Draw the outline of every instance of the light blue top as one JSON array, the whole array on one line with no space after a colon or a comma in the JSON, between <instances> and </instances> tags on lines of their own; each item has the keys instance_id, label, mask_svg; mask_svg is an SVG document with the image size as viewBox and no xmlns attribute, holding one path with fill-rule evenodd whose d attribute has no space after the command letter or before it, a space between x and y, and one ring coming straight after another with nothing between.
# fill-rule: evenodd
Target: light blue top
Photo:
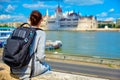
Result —
<instances>
[{"instance_id":1,"label":"light blue top","mask_svg":"<svg viewBox=\"0 0 120 80\"><path fill-rule=\"evenodd\" d=\"M37 30L36 33L34 41L32 43L30 50L30 54L32 54L34 50L34 53L37 48L37 52L35 53L34 66L35 70L34 71L33 76L36 76L44 73L50 70L50 66L45 62L45 50L46 36L45 32L41 30ZM29 78L31 71L31 66L32 58L30 62L27 66L26 66L20 69L12 69L12 72L17 75L20 79L24 79Z\"/></svg>"}]
</instances>

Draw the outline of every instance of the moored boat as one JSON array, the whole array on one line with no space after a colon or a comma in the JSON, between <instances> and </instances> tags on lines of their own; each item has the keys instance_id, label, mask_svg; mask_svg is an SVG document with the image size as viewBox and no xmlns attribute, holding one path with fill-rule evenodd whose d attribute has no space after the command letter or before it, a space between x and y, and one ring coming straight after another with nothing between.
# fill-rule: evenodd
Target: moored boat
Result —
<instances>
[{"instance_id":1,"label":"moored boat","mask_svg":"<svg viewBox=\"0 0 120 80\"><path fill-rule=\"evenodd\" d=\"M51 50L58 49L62 47L62 41L58 40L54 41L48 40L46 42L46 48L47 50Z\"/></svg>"},{"instance_id":2,"label":"moored boat","mask_svg":"<svg viewBox=\"0 0 120 80\"><path fill-rule=\"evenodd\" d=\"M12 32L13 31L0 31L0 46L1 48L5 46L3 45L6 44L6 41L8 37L9 37Z\"/></svg>"}]
</instances>

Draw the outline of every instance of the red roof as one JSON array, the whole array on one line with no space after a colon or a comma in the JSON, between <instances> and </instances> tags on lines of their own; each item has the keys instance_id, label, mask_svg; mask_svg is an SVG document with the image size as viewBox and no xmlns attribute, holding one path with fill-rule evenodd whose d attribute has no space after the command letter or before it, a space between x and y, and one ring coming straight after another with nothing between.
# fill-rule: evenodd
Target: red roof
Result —
<instances>
[{"instance_id":1,"label":"red roof","mask_svg":"<svg viewBox=\"0 0 120 80\"><path fill-rule=\"evenodd\" d=\"M56 12L61 13L62 11L62 10L58 4L58 8L57 6Z\"/></svg>"}]
</instances>

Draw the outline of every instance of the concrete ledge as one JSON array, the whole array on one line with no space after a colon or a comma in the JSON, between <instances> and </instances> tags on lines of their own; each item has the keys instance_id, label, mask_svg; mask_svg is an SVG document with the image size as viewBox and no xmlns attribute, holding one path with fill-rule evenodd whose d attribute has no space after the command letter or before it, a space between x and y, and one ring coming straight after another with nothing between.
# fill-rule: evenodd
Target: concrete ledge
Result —
<instances>
[{"instance_id":1,"label":"concrete ledge","mask_svg":"<svg viewBox=\"0 0 120 80\"><path fill-rule=\"evenodd\" d=\"M50 71L52 72L48 73L34 77L33 76L32 80L109 80L107 79L97 78L85 76L71 74L58 72ZM0 80L18 80L18 79L11 77L10 74L9 67L3 63L0 63Z\"/></svg>"},{"instance_id":2,"label":"concrete ledge","mask_svg":"<svg viewBox=\"0 0 120 80\"><path fill-rule=\"evenodd\" d=\"M45 74L32 78L32 80L109 80L107 79L97 78L85 76L77 75L65 73L55 72L52 71L51 73L47 74Z\"/></svg>"}]
</instances>

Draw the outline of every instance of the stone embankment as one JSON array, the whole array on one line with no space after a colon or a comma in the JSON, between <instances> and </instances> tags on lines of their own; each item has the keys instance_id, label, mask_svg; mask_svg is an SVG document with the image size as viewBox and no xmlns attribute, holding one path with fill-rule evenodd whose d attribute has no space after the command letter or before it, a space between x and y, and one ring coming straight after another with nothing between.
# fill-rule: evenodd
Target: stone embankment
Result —
<instances>
[{"instance_id":1,"label":"stone embankment","mask_svg":"<svg viewBox=\"0 0 120 80\"><path fill-rule=\"evenodd\" d=\"M71 74L58 72L51 71L50 73L45 74L35 77L32 78L32 80L109 80L107 79L97 78L85 76ZM3 63L0 63L0 80L19 80L19 79L14 78L10 76L10 74L9 67Z\"/></svg>"}]
</instances>

